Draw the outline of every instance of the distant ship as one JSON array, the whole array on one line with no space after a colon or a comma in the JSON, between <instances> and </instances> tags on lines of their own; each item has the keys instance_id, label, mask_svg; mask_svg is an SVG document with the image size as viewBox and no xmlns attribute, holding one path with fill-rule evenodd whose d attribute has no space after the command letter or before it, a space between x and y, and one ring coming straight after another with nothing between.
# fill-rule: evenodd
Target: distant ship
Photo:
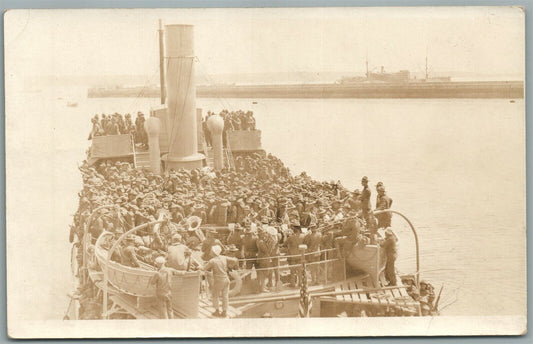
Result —
<instances>
[{"instance_id":1,"label":"distant ship","mask_svg":"<svg viewBox=\"0 0 533 344\"><path fill-rule=\"evenodd\" d=\"M366 72L365 76L347 77L343 77L335 82L338 84L369 83L391 83L398 84L416 82L451 82L451 76L433 77L429 77L428 73L427 56L426 58L425 78L423 79L411 78L411 72L408 70L403 70L393 73L389 73L385 72L385 67L381 66L379 73L369 71L368 62L368 58L366 61Z\"/></svg>"}]
</instances>

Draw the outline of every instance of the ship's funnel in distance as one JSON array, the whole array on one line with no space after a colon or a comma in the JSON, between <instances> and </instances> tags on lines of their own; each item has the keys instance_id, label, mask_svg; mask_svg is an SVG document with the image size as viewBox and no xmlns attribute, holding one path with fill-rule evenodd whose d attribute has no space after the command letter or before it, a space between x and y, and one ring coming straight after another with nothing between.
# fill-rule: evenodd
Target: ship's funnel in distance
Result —
<instances>
[{"instance_id":1,"label":"ship's funnel in distance","mask_svg":"<svg viewBox=\"0 0 533 344\"><path fill-rule=\"evenodd\" d=\"M223 151L222 133L224 128L224 121L219 114L210 116L207 120L207 127L211 135L212 146L214 159L214 166L215 170L220 170L224 168Z\"/></svg>"},{"instance_id":2,"label":"ship's funnel in distance","mask_svg":"<svg viewBox=\"0 0 533 344\"><path fill-rule=\"evenodd\" d=\"M169 142L169 152L164 158L167 169L177 169L181 168L192 169L202 167L203 155L198 153L197 138L196 105L195 99L196 93L194 70L193 25L165 25L165 52L167 101Z\"/></svg>"},{"instance_id":3,"label":"ship's funnel in distance","mask_svg":"<svg viewBox=\"0 0 533 344\"><path fill-rule=\"evenodd\" d=\"M161 175L161 159L160 154L159 135L161 131L161 123L159 119L155 116L151 116L145 121L144 126L148 136L149 151L150 169L154 174Z\"/></svg>"}]
</instances>

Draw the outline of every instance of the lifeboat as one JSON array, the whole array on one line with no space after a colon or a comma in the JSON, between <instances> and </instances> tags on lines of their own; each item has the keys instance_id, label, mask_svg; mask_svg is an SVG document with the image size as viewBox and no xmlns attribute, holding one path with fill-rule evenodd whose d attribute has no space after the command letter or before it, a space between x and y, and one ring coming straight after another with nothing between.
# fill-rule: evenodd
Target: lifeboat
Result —
<instances>
[{"instance_id":1,"label":"lifeboat","mask_svg":"<svg viewBox=\"0 0 533 344\"><path fill-rule=\"evenodd\" d=\"M115 234L108 232L103 232L99 237L95 245L95 257L107 280L110 285L115 288L118 292L141 298L152 298L156 296L156 291L155 286L149 282L156 272L155 268L148 264L139 261L141 267L129 267L109 259L109 250L103 246L107 238ZM181 275L172 275L171 279L172 301L173 308L177 310L185 316L193 318L198 316L198 310L201 280L202 277L200 271L191 271ZM157 221L134 228L118 238L111 249L113 251L127 234L135 230L162 221Z\"/></svg>"}]
</instances>

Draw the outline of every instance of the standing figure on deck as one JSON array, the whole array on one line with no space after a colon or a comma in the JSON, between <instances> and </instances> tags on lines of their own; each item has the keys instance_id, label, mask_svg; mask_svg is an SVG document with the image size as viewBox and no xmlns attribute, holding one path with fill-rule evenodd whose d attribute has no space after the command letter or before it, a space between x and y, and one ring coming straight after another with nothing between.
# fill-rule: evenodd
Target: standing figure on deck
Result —
<instances>
[{"instance_id":1,"label":"standing figure on deck","mask_svg":"<svg viewBox=\"0 0 533 344\"><path fill-rule=\"evenodd\" d=\"M125 129L125 133L129 134L133 134L135 127L133 123L131 117L131 113L130 115L129 113L125 115L125 120L124 125Z\"/></svg>"},{"instance_id":2,"label":"standing figure on deck","mask_svg":"<svg viewBox=\"0 0 533 344\"><path fill-rule=\"evenodd\" d=\"M172 269L165 266L165 257L160 256L155 259L155 265L158 270L152 277L149 284L155 284L156 288L156 293L157 303L159 307L162 320L163 319L173 319L171 287L171 277L173 274L178 275L183 275L186 273L183 271L177 271Z\"/></svg>"},{"instance_id":3,"label":"standing figure on deck","mask_svg":"<svg viewBox=\"0 0 533 344\"><path fill-rule=\"evenodd\" d=\"M257 263L260 270L256 272L258 277L259 283L259 288L260 292L268 292L265 283L265 279L268 275L269 270L266 270L271 267L271 240L269 240L266 230L261 230L257 242L258 253L257 254Z\"/></svg>"},{"instance_id":4,"label":"standing figure on deck","mask_svg":"<svg viewBox=\"0 0 533 344\"><path fill-rule=\"evenodd\" d=\"M245 269L251 269L254 267L258 268L256 259L258 251L257 244L257 237L254 233L249 225L246 226L245 234L243 240L243 248L244 258L246 259L245 264Z\"/></svg>"},{"instance_id":5,"label":"standing figure on deck","mask_svg":"<svg viewBox=\"0 0 533 344\"><path fill-rule=\"evenodd\" d=\"M381 247L385 252L386 259L385 272L385 277L388 282L388 286L393 286L397 285L395 267L395 263L397 256L397 240L391 228L387 228L385 232L385 240L382 242Z\"/></svg>"},{"instance_id":6,"label":"standing figure on deck","mask_svg":"<svg viewBox=\"0 0 533 344\"><path fill-rule=\"evenodd\" d=\"M172 236L172 240L171 244L168 248L168 252L167 257L168 262L167 266L176 270L188 270L190 263L191 250L187 246L183 244L182 236L176 233Z\"/></svg>"},{"instance_id":7,"label":"standing figure on deck","mask_svg":"<svg viewBox=\"0 0 533 344\"><path fill-rule=\"evenodd\" d=\"M376 210L381 210L390 209L392 204L392 199L386 195L385 187L382 185L377 188L378 195L376 201ZM384 213L378 214L376 216L378 223L377 228L387 228L391 226L391 222L392 214L390 213Z\"/></svg>"},{"instance_id":8,"label":"standing figure on deck","mask_svg":"<svg viewBox=\"0 0 533 344\"><path fill-rule=\"evenodd\" d=\"M92 118L91 121L93 124L93 126L90 134L89 135L88 140L90 140L94 137L103 135L104 132L100 125L100 124L97 118Z\"/></svg>"},{"instance_id":9,"label":"standing figure on deck","mask_svg":"<svg viewBox=\"0 0 533 344\"><path fill-rule=\"evenodd\" d=\"M220 255L222 250L220 245L216 245L212 247L211 252L213 256L205 266L204 271L213 271L213 277L212 296L213 306L215 310L212 314L218 317L226 317L227 313L229 294L229 287L230 281L228 275L228 264L237 264L237 259ZM222 298L222 312L219 311L219 298Z\"/></svg>"},{"instance_id":10,"label":"standing figure on deck","mask_svg":"<svg viewBox=\"0 0 533 344\"><path fill-rule=\"evenodd\" d=\"M237 249L238 250L235 254L237 259L238 258L240 259L244 258L243 243L243 229L239 223L236 223L233 230L230 231L230 233L227 238L226 241L228 245L234 245Z\"/></svg>"},{"instance_id":11,"label":"standing figure on deck","mask_svg":"<svg viewBox=\"0 0 533 344\"><path fill-rule=\"evenodd\" d=\"M203 242L201 247L202 255L202 259L206 261L207 261L211 258L210 254L211 256L212 247L216 245L221 245L220 241L219 240L215 238L216 232L217 233L215 229L209 228L206 233L207 234L206 238Z\"/></svg>"},{"instance_id":12,"label":"standing figure on deck","mask_svg":"<svg viewBox=\"0 0 533 344\"><path fill-rule=\"evenodd\" d=\"M147 148L148 140L147 134L145 130L144 125L145 120L144 116L145 115L140 112L138 112L137 117L135 123L136 130L135 137L135 142L137 143L141 143L144 148Z\"/></svg>"},{"instance_id":13,"label":"standing figure on deck","mask_svg":"<svg viewBox=\"0 0 533 344\"><path fill-rule=\"evenodd\" d=\"M362 187L363 185L363 190L361 194L361 206L363 218L368 222L369 218L369 213L372 209L371 204L371 192L368 186L368 177L364 176L361 181Z\"/></svg>"},{"instance_id":14,"label":"standing figure on deck","mask_svg":"<svg viewBox=\"0 0 533 344\"><path fill-rule=\"evenodd\" d=\"M290 288L296 287L297 283L300 260L299 253L299 247L303 242L303 238L301 230L300 223L296 220L291 221L291 225L293 232L287 239L286 243L287 249L287 255L292 256L287 258L288 262L290 266Z\"/></svg>"},{"instance_id":15,"label":"standing figure on deck","mask_svg":"<svg viewBox=\"0 0 533 344\"><path fill-rule=\"evenodd\" d=\"M310 264L309 268L310 268L312 282L310 283L317 286L320 268L318 262L320 261L320 245L322 241L322 234L317 231L317 225L315 221L308 226L312 233L306 236L303 243L307 246L307 252L310 253L305 259L310 263L316 263L318 264Z\"/></svg>"}]
</instances>

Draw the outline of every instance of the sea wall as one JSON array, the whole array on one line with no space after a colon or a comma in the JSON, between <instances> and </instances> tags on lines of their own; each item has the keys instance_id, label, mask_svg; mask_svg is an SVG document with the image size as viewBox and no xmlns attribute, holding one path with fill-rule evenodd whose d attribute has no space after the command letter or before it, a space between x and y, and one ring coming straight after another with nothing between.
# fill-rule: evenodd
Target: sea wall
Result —
<instances>
[{"instance_id":1,"label":"sea wall","mask_svg":"<svg viewBox=\"0 0 533 344\"><path fill-rule=\"evenodd\" d=\"M489 81L487 82L433 82L391 83L365 83L343 84L303 84L281 85L231 85L197 86L196 96L202 98L224 97L229 98L505 98L524 98L524 83L520 81ZM87 97L159 97L159 88L127 88L105 89L89 89Z\"/></svg>"}]
</instances>

